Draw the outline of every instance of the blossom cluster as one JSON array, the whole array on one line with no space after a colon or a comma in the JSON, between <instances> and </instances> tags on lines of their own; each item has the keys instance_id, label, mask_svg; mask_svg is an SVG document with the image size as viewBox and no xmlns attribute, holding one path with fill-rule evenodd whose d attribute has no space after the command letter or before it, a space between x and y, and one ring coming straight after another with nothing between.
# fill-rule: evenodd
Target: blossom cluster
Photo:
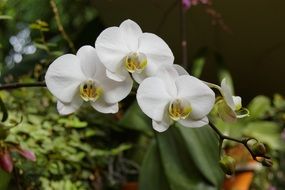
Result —
<instances>
[{"instance_id":1,"label":"blossom cluster","mask_svg":"<svg viewBox=\"0 0 285 190\"><path fill-rule=\"evenodd\" d=\"M215 94L210 87L217 87L223 97L216 102L221 107L219 111L220 115L223 119L229 119L233 120L239 116L235 113L241 108L241 99L232 95L230 89L223 79L221 86L212 85L192 76L189 75L185 69L174 63L174 57L172 52L168 45L158 36L151 33L143 32L138 24L131 20L126 20L118 27L114 26L106 29L99 35L95 43L95 47L89 46L84 46L79 49L76 54L66 54L61 56L51 63L47 71L45 78L47 87L50 91L57 99L57 108L60 114L65 115L73 113L85 102L89 102L94 109L102 113L116 113L119 109L118 103L126 97L131 92L134 80L139 86L136 95L137 101L141 109L146 115L152 119L152 125L155 130L161 132L167 130L172 123L177 122L186 127L201 127L209 123L207 116L215 105Z\"/></svg>"}]
</instances>

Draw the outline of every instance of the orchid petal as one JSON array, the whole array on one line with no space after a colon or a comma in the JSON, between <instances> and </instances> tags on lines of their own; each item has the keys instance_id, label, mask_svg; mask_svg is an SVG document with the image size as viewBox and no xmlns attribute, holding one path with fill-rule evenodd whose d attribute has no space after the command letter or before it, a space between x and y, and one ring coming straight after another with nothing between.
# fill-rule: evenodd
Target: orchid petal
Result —
<instances>
[{"instance_id":1,"label":"orchid petal","mask_svg":"<svg viewBox=\"0 0 285 190\"><path fill-rule=\"evenodd\" d=\"M136 52L138 48L138 40L141 35L142 35L142 31L139 25L133 21L129 19L121 23L119 27L119 32L121 32L122 37L124 40L124 41L130 52Z\"/></svg>"},{"instance_id":2,"label":"orchid petal","mask_svg":"<svg viewBox=\"0 0 285 190\"><path fill-rule=\"evenodd\" d=\"M143 53L146 55L148 64L146 68L146 72L148 76L154 76L156 73L158 68L162 65L169 65L173 64L174 58L173 54L169 47L161 38L154 34L148 33L143 33L139 39L139 47L138 51Z\"/></svg>"},{"instance_id":3,"label":"orchid petal","mask_svg":"<svg viewBox=\"0 0 285 190\"><path fill-rule=\"evenodd\" d=\"M104 113L117 113L119 109L118 103L110 104L106 103L102 98L100 98L94 102L91 102L92 107L99 112Z\"/></svg>"},{"instance_id":4,"label":"orchid petal","mask_svg":"<svg viewBox=\"0 0 285 190\"><path fill-rule=\"evenodd\" d=\"M224 78L221 83L222 94L226 102L230 107L233 110L235 110L235 106L233 98L233 95L229 86L226 82L226 79Z\"/></svg>"},{"instance_id":5,"label":"orchid petal","mask_svg":"<svg viewBox=\"0 0 285 190\"><path fill-rule=\"evenodd\" d=\"M172 66L174 65L169 65L165 66L161 66L155 76L160 78L165 83L166 89L170 95L174 98L177 96L177 89L176 87L175 80L178 76L179 77L178 73L174 67Z\"/></svg>"},{"instance_id":6,"label":"orchid petal","mask_svg":"<svg viewBox=\"0 0 285 190\"><path fill-rule=\"evenodd\" d=\"M159 132L163 132L167 130L170 126L169 124L162 121L158 121L152 120L152 123L153 129Z\"/></svg>"},{"instance_id":7,"label":"orchid petal","mask_svg":"<svg viewBox=\"0 0 285 190\"><path fill-rule=\"evenodd\" d=\"M95 46L98 56L107 69L114 73L122 66L122 61L125 56L129 53L130 53L128 48L125 43L121 33L118 27L110 27L106 29L98 36L98 37L95 43Z\"/></svg>"},{"instance_id":8,"label":"orchid petal","mask_svg":"<svg viewBox=\"0 0 285 190\"><path fill-rule=\"evenodd\" d=\"M132 73L132 76L135 81L139 84L145 79L149 77L149 76L146 75L145 71L140 72L142 73L138 73L136 72Z\"/></svg>"},{"instance_id":9,"label":"orchid petal","mask_svg":"<svg viewBox=\"0 0 285 190\"><path fill-rule=\"evenodd\" d=\"M83 46L78 50L76 55L80 61L81 68L83 73L84 73L87 78L92 78L95 74L96 73L97 67L96 67L98 63L101 64L96 52L95 48L91 47L93 46L89 46L85 45L87 46Z\"/></svg>"},{"instance_id":10,"label":"orchid petal","mask_svg":"<svg viewBox=\"0 0 285 190\"><path fill-rule=\"evenodd\" d=\"M111 79L119 82L124 81L129 75L129 73L125 70L120 69L120 72L118 72L114 73L108 70L106 70L106 76Z\"/></svg>"},{"instance_id":11,"label":"orchid petal","mask_svg":"<svg viewBox=\"0 0 285 190\"><path fill-rule=\"evenodd\" d=\"M69 103L64 103L59 100L57 102L57 108L58 112L62 115L66 115L70 114L74 112L82 105L83 101L80 97L79 95L75 95L75 96L71 102Z\"/></svg>"},{"instance_id":12,"label":"orchid petal","mask_svg":"<svg viewBox=\"0 0 285 190\"><path fill-rule=\"evenodd\" d=\"M164 113L162 121L158 121L152 120L152 123L153 129L159 132L162 132L168 129L173 122L173 121L169 116L167 111L165 112Z\"/></svg>"},{"instance_id":13,"label":"orchid petal","mask_svg":"<svg viewBox=\"0 0 285 190\"><path fill-rule=\"evenodd\" d=\"M54 96L55 96L62 102L66 103L70 103L75 94L78 90L78 88L81 82L86 78L82 72L81 69L79 59L74 55L70 54L66 54L66 55L61 56L54 61L49 67L47 71L45 76L45 80L47 87L51 92Z\"/></svg>"},{"instance_id":14,"label":"orchid petal","mask_svg":"<svg viewBox=\"0 0 285 190\"><path fill-rule=\"evenodd\" d=\"M129 75L124 81L120 82L114 81L110 79L106 78L105 80L100 81L100 86L101 84L103 89L104 95L103 93L104 99L105 101L110 104L113 104L118 102L125 98L130 92L132 88L133 82L133 81Z\"/></svg>"},{"instance_id":15,"label":"orchid petal","mask_svg":"<svg viewBox=\"0 0 285 190\"><path fill-rule=\"evenodd\" d=\"M240 96L234 96L232 97L234 102L235 107L235 111L240 110L242 107L242 101Z\"/></svg>"},{"instance_id":16,"label":"orchid petal","mask_svg":"<svg viewBox=\"0 0 285 190\"><path fill-rule=\"evenodd\" d=\"M137 91L137 100L140 107L145 114L149 117L156 121L162 121L164 114L171 99L171 97L168 93L166 89L165 83L159 78L155 77L152 77L145 79L140 85Z\"/></svg>"},{"instance_id":17,"label":"orchid petal","mask_svg":"<svg viewBox=\"0 0 285 190\"><path fill-rule=\"evenodd\" d=\"M176 70L178 72L179 76L182 75L189 75L189 73L181 66L177 64L173 64L173 66Z\"/></svg>"},{"instance_id":18,"label":"orchid petal","mask_svg":"<svg viewBox=\"0 0 285 190\"><path fill-rule=\"evenodd\" d=\"M186 127L195 128L201 127L207 125L209 122L208 118L206 117L203 118L198 120L186 119L182 119L177 122Z\"/></svg>"},{"instance_id":19,"label":"orchid petal","mask_svg":"<svg viewBox=\"0 0 285 190\"><path fill-rule=\"evenodd\" d=\"M190 104L192 108L192 111L189 117L192 119L196 120L200 119L204 117L210 112L214 105L215 99L215 95L213 91L205 84L200 80L194 77L187 75L182 75L177 78L175 82L177 87L178 97L182 99L187 100Z\"/></svg>"}]
</instances>

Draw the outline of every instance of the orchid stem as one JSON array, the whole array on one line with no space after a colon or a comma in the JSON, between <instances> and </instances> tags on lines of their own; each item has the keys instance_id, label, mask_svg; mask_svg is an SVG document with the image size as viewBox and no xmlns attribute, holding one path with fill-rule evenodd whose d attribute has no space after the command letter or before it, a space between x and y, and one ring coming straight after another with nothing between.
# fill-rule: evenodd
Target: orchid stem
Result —
<instances>
[{"instance_id":1,"label":"orchid stem","mask_svg":"<svg viewBox=\"0 0 285 190\"><path fill-rule=\"evenodd\" d=\"M215 131L219 138L219 150L221 155L221 153L222 145L225 139L226 140L234 141L234 142L242 144L248 151L251 155L254 160L258 162L260 162L257 158L257 157L251 149L248 144L249 141L254 139L255 140L257 139L252 138L248 138L248 139L241 140L231 137L224 135L215 125L210 122L209 121L209 126ZM261 156L264 158L270 159L270 157L266 156Z\"/></svg>"},{"instance_id":2,"label":"orchid stem","mask_svg":"<svg viewBox=\"0 0 285 190\"><path fill-rule=\"evenodd\" d=\"M182 57L182 67L186 68L188 64L188 51L187 34L187 29L186 16L187 10L185 10L184 6L183 8L183 4L182 0L180 0L180 23L181 39Z\"/></svg>"},{"instance_id":3,"label":"orchid stem","mask_svg":"<svg viewBox=\"0 0 285 190\"><path fill-rule=\"evenodd\" d=\"M46 87L46 83L42 81L43 82L27 83L13 83L0 85L0 91L3 90L9 90L21 88L26 87Z\"/></svg>"}]
</instances>

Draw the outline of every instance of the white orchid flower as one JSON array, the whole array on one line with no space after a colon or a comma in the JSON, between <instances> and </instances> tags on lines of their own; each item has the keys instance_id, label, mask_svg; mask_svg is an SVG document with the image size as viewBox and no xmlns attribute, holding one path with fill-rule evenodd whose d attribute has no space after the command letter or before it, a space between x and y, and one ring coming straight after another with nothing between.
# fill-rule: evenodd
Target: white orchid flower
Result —
<instances>
[{"instance_id":1,"label":"white orchid flower","mask_svg":"<svg viewBox=\"0 0 285 190\"><path fill-rule=\"evenodd\" d=\"M162 65L172 65L174 60L173 54L169 47L161 38L154 34L150 33L143 33L139 25L131 20L126 20L121 23L119 27L110 27L104 30L98 37L95 43L96 51L97 49L98 56L107 69L107 75L112 79L118 81L122 81L128 78L130 72L136 82L140 83L147 77L155 75L158 69Z\"/></svg>"},{"instance_id":2,"label":"white orchid flower","mask_svg":"<svg viewBox=\"0 0 285 190\"><path fill-rule=\"evenodd\" d=\"M223 99L222 99L217 102L218 106L218 113L222 119L229 122L233 122L234 121L238 118L242 118L250 115L247 109L243 108L242 107L242 101L241 97L237 96L233 96L232 92L229 86L226 81L226 79L223 79L221 83L220 91L223 97ZM243 114L239 114L240 111L245 111L245 113Z\"/></svg>"},{"instance_id":3,"label":"white orchid flower","mask_svg":"<svg viewBox=\"0 0 285 190\"><path fill-rule=\"evenodd\" d=\"M103 113L116 113L118 110L118 102L127 96L131 90L132 83L132 79L129 77L122 82L113 81L106 76L106 69L99 59L95 48L88 46L82 46L75 55L69 54L63 55L56 59L49 67L45 76L45 79L47 87L54 96L58 99L57 104L57 108L60 114L65 115L75 112L80 107L83 102L90 102L91 106L96 110Z\"/></svg>"},{"instance_id":4,"label":"white orchid flower","mask_svg":"<svg viewBox=\"0 0 285 190\"><path fill-rule=\"evenodd\" d=\"M186 127L201 127L209 123L207 115L211 110L215 101L215 94L208 86L198 79L190 75L181 67L175 65L173 66L168 66L160 68L156 76L150 77L144 80L140 85L137 92L137 100L140 107L145 114L152 119L153 128L157 131L162 132L168 129L171 124L175 121Z\"/></svg>"}]
</instances>

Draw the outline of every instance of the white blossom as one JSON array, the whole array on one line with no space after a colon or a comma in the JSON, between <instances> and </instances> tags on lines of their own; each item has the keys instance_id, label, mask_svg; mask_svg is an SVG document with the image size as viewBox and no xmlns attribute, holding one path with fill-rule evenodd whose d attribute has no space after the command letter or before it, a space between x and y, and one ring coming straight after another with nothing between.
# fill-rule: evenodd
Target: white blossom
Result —
<instances>
[{"instance_id":1,"label":"white blossom","mask_svg":"<svg viewBox=\"0 0 285 190\"><path fill-rule=\"evenodd\" d=\"M50 91L57 99L57 108L60 114L66 115L74 112L81 106L83 102L90 102L91 106L96 110L103 113L116 113L118 110L118 102L127 96L131 90L132 82L131 78L127 77L124 81L120 82L109 79L106 75L106 69L99 59L95 48L88 46L82 46L75 55L69 54L63 55L56 59L49 67L46 74L45 79L47 87Z\"/></svg>"},{"instance_id":2,"label":"white blossom","mask_svg":"<svg viewBox=\"0 0 285 190\"><path fill-rule=\"evenodd\" d=\"M137 92L137 100L140 107L145 114L152 119L152 124L154 129L160 132L167 130L171 124L175 121L186 127L201 127L209 123L207 115L213 107L215 100L215 94L208 86L198 79L190 75L181 67L175 65L173 66L168 66L160 68L156 76L150 77L144 80L140 85Z\"/></svg>"},{"instance_id":3,"label":"white blossom","mask_svg":"<svg viewBox=\"0 0 285 190\"><path fill-rule=\"evenodd\" d=\"M98 37L95 43L95 46L98 53L98 56L107 69L107 76L112 79L118 81L123 81L131 74L136 82L140 83L147 77L155 75L158 69L162 65L172 65L174 60L172 52L168 46L161 38L154 34L150 33L143 33L139 25L131 20L126 20L121 23L119 27L110 27L104 30Z\"/></svg>"}]
</instances>

